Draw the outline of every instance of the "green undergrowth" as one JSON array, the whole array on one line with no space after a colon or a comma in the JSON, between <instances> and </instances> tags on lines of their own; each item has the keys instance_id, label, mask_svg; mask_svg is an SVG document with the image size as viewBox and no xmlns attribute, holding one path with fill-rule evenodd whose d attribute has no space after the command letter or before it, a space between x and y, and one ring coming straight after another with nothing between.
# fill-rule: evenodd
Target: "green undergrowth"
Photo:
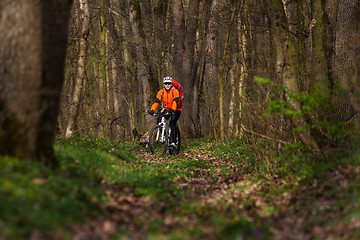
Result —
<instances>
[{"instance_id":1,"label":"green undergrowth","mask_svg":"<svg viewBox=\"0 0 360 240\"><path fill-rule=\"evenodd\" d=\"M144 148L133 142L121 144L104 140L79 137L70 139L57 139L55 146L56 155L60 162L59 170L53 171L46 168L40 163L34 163L24 159L11 158L6 156L0 157L0 195L4 196L0 202L0 238L11 239L26 239L40 236L45 237L56 231L60 231L64 236L72 234L66 227L74 223L86 224L88 220L102 213L101 204L109 201L105 191L107 187L116 186L134 187L134 194L152 197L158 206L171 214L186 216L196 211L200 217L200 224L216 223L221 222L222 228L226 229L227 223L232 224L236 223L218 215L219 210L198 205L187 199L196 199L197 193L190 184L184 186L184 182L194 178L215 183L218 178L213 178L214 175L225 176L230 172L227 166L223 166L220 171L208 160L200 158L195 159L178 156L162 156L162 161L141 160L135 156L136 152L144 151ZM213 151L215 148L211 139L201 139L194 141L189 141L183 145L183 151L194 151L200 154L205 151ZM189 224L184 224L183 228L188 236L202 235L204 231ZM163 225L164 223L155 219L149 219L150 224L146 229L147 233L157 235L154 225ZM232 156L224 154L219 150L214 156L230 157L236 162ZM246 151L242 157L242 160L246 158ZM227 154L236 155L235 151ZM174 230L174 238L176 239L176 230Z\"/></svg>"},{"instance_id":2,"label":"green undergrowth","mask_svg":"<svg viewBox=\"0 0 360 240\"><path fill-rule=\"evenodd\" d=\"M13 158L6 156L0 156L0 194L1 198L0 205L0 239L27 239L38 236L45 236L55 230L60 231L67 236L66 226L75 222L85 224L90 217L101 213L99 203L107 200L102 188L101 182L104 176L111 177L115 174L111 164L114 161L130 161L135 158L129 150L122 145L116 145L104 140L96 139L76 138L78 139L58 139L55 145L56 155L60 163L59 169L55 171L49 170L40 163L35 163L25 159Z\"/></svg>"},{"instance_id":3,"label":"green undergrowth","mask_svg":"<svg viewBox=\"0 0 360 240\"><path fill-rule=\"evenodd\" d=\"M151 209L141 209L146 216L146 221L136 217L130 231L125 225L122 229L121 223L115 234L115 239L124 235L131 236L131 232L139 230L150 239L205 239L209 237L216 239L271 239L269 232L269 222L259 216L275 214L278 208L274 200L280 198L286 192L295 193L300 185L312 185L315 178L323 178L324 174L336 168L336 164L328 164L324 161L316 161L305 166L314 171L303 179L301 173L286 172L280 182L278 174L271 175L266 169L259 168L260 161L252 145L240 139L227 139L225 143L209 138L184 141L181 152L178 156L163 155L159 156L149 154L149 149L136 142L116 143L107 140L80 137L69 139L57 139L54 148L61 165L57 171L51 171L39 163L34 163L24 159L12 158L5 156L0 156L0 239L23 239L50 238L55 231L71 239L72 231L67 227L75 223L86 224L91 219L96 219L100 214L104 214L102 206L114 201L106 194L110 191L119 197L125 188L138 198L149 197L152 201ZM344 221L353 221L358 219L360 215L359 198L360 192L358 188L359 178L353 173L348 189L338 190L335 184L326 194L333 198L344 197L335 204L353 214L343 214ZM350 158L346 155L338 155L337 164L351 164L351 168L360 170L360 156ZM248 187L261 189L245 196ZM214 201L218 194L225 194ZM138 202L125 204L135 204L139 210ZM233 204L227 202L232 197ZM150 212L159 211L153 216ZM234 185L228 189L229 183ZM349 209L348 204L355 207Z\"/></svg>"},{"instance_id":4,"label":"green undergrowth","mask_svg":"<svg viewBox=\"0 0 360 240\"><path fill-rule=\"evenodd\" d=\"M99 212L98 204L97 203L101 197L100 190L100 177L88 171L69 156L61 155L61 166L59 170L55 172L50 171L38 163L32 163L28 160L4 157L0 158L0 167L1 171L0 178L0 193L1 197L0 206L0 235L6 239L27 239L39 232L46 234L50 232L55 228L62 228L72 222L78 222L83 223L87 220L85 216L95 214Z\"/></svg>"}]
</instances>

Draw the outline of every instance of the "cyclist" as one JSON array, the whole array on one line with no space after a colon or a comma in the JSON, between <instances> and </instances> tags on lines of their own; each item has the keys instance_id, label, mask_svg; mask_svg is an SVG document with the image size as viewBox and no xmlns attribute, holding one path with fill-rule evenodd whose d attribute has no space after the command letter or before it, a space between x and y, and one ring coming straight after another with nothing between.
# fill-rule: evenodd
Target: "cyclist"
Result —
<instances>
[{"instance_id":1,"label":"cyclist","mask_svg":"<svg viewBox=\"0 0 360 240\"><path fill-rule=\"evenodd\" d=\"M171 146L175 146L177 130L176 124L181 114L182 108L182 100L180 104L180 94L173 84L174 83L182 88L181 85L170 77L163 77L163 89L159 90L156 97L155 101L152 106L150 110L148 111L150 115L154 115L155 111L161 102L163 103L163 106L171 115L170 125L171 129Z\"/></svg>"}]
</instances>

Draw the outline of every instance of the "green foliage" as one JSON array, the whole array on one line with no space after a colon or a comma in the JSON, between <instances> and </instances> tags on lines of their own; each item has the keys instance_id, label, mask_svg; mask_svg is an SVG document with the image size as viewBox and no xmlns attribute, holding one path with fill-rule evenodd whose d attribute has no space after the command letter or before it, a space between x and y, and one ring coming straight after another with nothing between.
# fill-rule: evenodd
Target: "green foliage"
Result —
<instances>
[{"instance_id":1,"label":"green foliage","mask_svg":"<svg viewBox=\"0 0 360 240\"><path fill-rule=\"evenodd\" d=\"M266 84L274 88L277 92L277 94L270 94L271 101L270 102L266 113L261 116L265 117L270 115L276 113L286 116L290 118L301 118L308 115L318 114L322 112L325 108L330 107L332 103L330 96L330 90L326 88L320 88L314 93L310 94L306 92L295 92L280 84L276 84L271 81L272 80L260 78L255 77L255 81L262 84ZM285 91L287 94L287 99L276 99L276 96ZM301 106L299 110L295 109L291 105L297 102L300 103Z\"/></svg>"},{"instance_id":2,"label":"green foliage","mask_svg":"<svg viewBox=\"0 0 360 240\"><path fill-rule=\"evenodd\" d=\"M239 218L241 219L237 219L221 228L219 231L219 238L221 235L221 239L229 239L227 240L236 239L250 239L248 240L264 239L265 231L260 227L258 227L255 223L250 221L245 218Z\"/></svg>"},{"instance_id":3,"label":"green foliage","mask_svg":"<svg viewBox=\"0 0 360 240\"><path fill-rule=\"evenodd\" d=\"M122 145L118 145L99 139L74 138L76 139L58 139L56 145L56 155L60 162L60 168L54 172L46 168L40 163L34 163L26 159L0 157L0 195L3 196L0 202L0 229L1 237L12 239L28 239L36 231L46 234L55 228L65 230L66 225L75 222L84 223L89 216L100 213L99 202L107 200L101 188L101 181L103 174L111 176L113 172L111 163L116 158L130 160L136 158Z\"/></svg>"},{"instance_id":4,"label":"green foliage","mask_svg":"<svg viewBox=\"0 0 360 240\"><path fill-rule=\"evenodd\" d=\"M340 87L335 87L331 88L326 87L326 81L319 79L315 81L317 86L319 86L313 93L303 92L295 92L288 89L280 84L274 84L270 79L259 78L255 77L255 81L261 84L266 84L273 87L277 90L277 94L270 94L271 101L269 103L267 110L260 118L265 118L274 114L279 114L290 119L297 119L302 118L307 120L306 125L301 127L292 129L293 132L304 132L305 130L309 130L314 134L312 134L320 144L325 145L339 141L345 141L349 133L348 124L343 121L334 119L333 114L337 109L332 97L345 91ZM285 91L287 95L286 99L279 99L275 97ZM292 106L296 103L299 104L300 108L296 109Z\"/></svg>"},{"instance_id":5,"label":"green foliage","mask_svg":"<svg viewBox=\"0 0 360 240\"><path fill-rule=\"evenodd\" d=\"M96 149L98 151L105 152L103 153L108 153L118 158L125 160L135 160L136 158L131 152L130 150L132 150L137 147L134 143L130 143L126 146L123 144L115 143L108 140L106 140L99 138L90 138L79 136L79 137L67 139L63 139L61 138L57 139L57 144L60 145L70 145L76 147L77 147L88 150L92 150Z\"/></svg>"},{"instance_id":6,"label":"green foliage","mask_svg":"<svg viewBox=\"0 0 360 240\"><path fill-rule=\"evenodd\" d=\"M0 202L0 238L9 239L51 239L53 231L67 238L71 238L71 232L66 233L67 226L77 223L86 223L86 219L97 219L99 214L104 214L100 206L109 206L113 220L125 215L129 217L129 224L118 223L114 239L129 238L138 231L149 239L207 239L211 238L222 239L272 239L269 230L272 216L280 210L278 203L289 193L296 194L298 184L312 183L310 177L298 177L304 175L325 179L322 174L336 165L334 160L331 166L324 161L320 161L313 165L311 161L301 162L302 156L291 152L301 150L301 145L290 146L282 152L288 161L276 160L277 167L288 174L285 179L263 174L267 171L258 167L266 162L254 154L254 148L266 147L269 142L258 141L257 146L240 139L227 139L225 143L207 138L188 140L184 147L185 151L178 156L164 156L148 155L147 150L135 143L115 143L105 140L79 137L70 139L57 139L55 146L56 154L60 162L60 169L54 172L39 164L23 159L4 157L0 158L0 195L4 196ZM337 189L333 182L327 185L326 192L321 195L328 199L342 199L336 207L346 210L342 220L349 222L359 220L359 195L358 187L359 179L355 173L350 176L353 182L347 183L349 188ZM327 212L320 209L315 212L314 221L320 221ZM347 160L355 168L359 169L359 157ZM291 175L295 181L287 182ZM340 160L347 156L337 155ZM344 168L343 173L350 172Z\"/></svg>"},{"instance_id":7,"label":"green foliage","mask_svg":"<svg viewBox=\"0 0 360 240\"><path fill-rule=\"evenodd\" d=\"M250 173L254 172L256 166L255 159L255 155L253 149L253 145L243 139L233 138L228 138L225 142L217 141L213 141L213 144L209 145L208 150L210 150L213 156L222 159L229 159L234 166L239 166L241 170L241 173Z\"/></svg>"},{"instance_id":8,"label":"green foliage","mask_svg":"<svg viewBox=\"0 0 360 240\"><path fill-rule=\"evenodd\" d=\"M222 159L227 158L234 159L238 159L242 157L254 157L251 145L244 140L244 139L233 138L229 138L224 142L219 141L214 143L210 145L209 146L208 150L209 149L215 157L218 157Z\"/></svg>"},{"instance_id":9,"label":"green foliage","mask_svg":"<svg viewBox=\"0 0 360 240\"><path fill-rule=\"evenodd\" d=\"M72 222L85 222L85 214L93 214L99 211L97 204L100 197L99 192L99 184L93 180L94 176L80 168L76 162L68 157L62 155L61 170L54 173L43 167L42 164L34 163L24 159L17 159L5 157L0 157L0 195L3 196L0 202L0 231L2 236L6 238L24 239L30 238L30 234L39 231L44 233L51 231L54 227L61 228Z\"/></svg>"},{"instance_id":10,"label":"green foliage","mask_svg":"<svg viewBox=\"0 0 360 240\"><path fill-rule=\"evenodd\" d=\"M295 92L288 89L280 84L276 84L268 79L255 77L254 80L260 84L265 84L273 88L274 92L270 95L270 99L268 107L266 111L260 118L264 119L272 115L282 116L288 119L301 119L305 124L296 128L294 127L288 129L290 133L285 141L290 142L290 144L284 146L278 156L273 156L273 165L276 165L276 172L282 174L291 174L295 173L302 178L307 176L311 178L315 175L314 171L318 171L318 165L325 161L323 157L328 158L329 149L341 146L346 143L348 148L351 142L357 139L358 135L345 121L338 120L332 115L337 111L333 96L343 92L344 89L337 87L330 88L326 86L326 80L319 80L314 81L318 88L311 93L305 92ZM313 153L310 146L301 141L297 134L308 131L320 147L321 153ZM286 99L278 98L282 93L286 93ZM338 151L343 151L346 149L339 147ZM330 154L334 154L333 150ZM296 105L300 107L293 107Z\"/></svg>"}]
</instances>

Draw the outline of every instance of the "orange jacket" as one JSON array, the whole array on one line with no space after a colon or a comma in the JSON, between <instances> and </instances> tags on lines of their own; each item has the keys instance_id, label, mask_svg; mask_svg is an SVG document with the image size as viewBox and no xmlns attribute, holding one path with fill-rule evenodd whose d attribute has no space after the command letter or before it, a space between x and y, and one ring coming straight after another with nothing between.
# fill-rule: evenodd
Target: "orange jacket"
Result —
<instances>
[{"instance_id":1,"label":"orange jacket","mask_svg":"<svg viewBox=\"0 0 360 240\"><path fill-rule=\"evenodd\" d=\"M152 106L151 109L155 111L161 102L162 100L166 110L173 109L174 111L177 110L177 105L179 101L179 92L177 89L173 88L172 88L168 91L167 91L164 89L159 90L159 91L157 94L155 102Z\"/></svg>"}]
</instances>

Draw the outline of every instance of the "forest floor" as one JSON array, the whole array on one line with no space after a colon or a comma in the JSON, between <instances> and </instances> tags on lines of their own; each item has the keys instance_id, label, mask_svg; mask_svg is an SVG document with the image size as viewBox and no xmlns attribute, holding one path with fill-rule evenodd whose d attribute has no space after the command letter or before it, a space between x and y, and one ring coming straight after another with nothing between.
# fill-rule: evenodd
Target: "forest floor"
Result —
<instances>
[{"instance_id":1,"label":"forest floor","mask_svg":"<svg viewBox=\"0 0 360 240\"><path fill-rule=\"evenodd\" d=\"M184 150L176 157L163 155L155 156L143 149L137 152L137 156L141 161L132 163L132 168L143 168L147 166L157 166L159 171L151 172L156 179L149 187L153 188L176 187L175 191L169 194L165 191L157 194L149 194L149 190L141 191L136 185L130 186L121 183L103 182L109 201L101 206L107 214L92 220L90 225L84 227L78 226L74 227L74 239L108 239L111 235L113 239L282 239L286 240L323 239L360 239L359 182L360 167L353 167L348 164L341 164L337 169L326 172L321 176L308 182L289 178L283 179L271 175L263 176L256 176L252 174L243 174L242 168L246 168L246 164L238 162L234 163L233 159L225 156L215 156L208 146L201 145ZM167 178L168 171L174 171L174 178Z\"/></svg>"},{"instance_id":2,"label":"forest floor","mask_svg":"<svg viewBox=\"0 0 360 240\"><path fill-rule=\"evenodd\" d=\"M183 144L183 148L178 156L162 155L152 155L148 148L135 143L121 144L99 139L77 138L73 139L58 139L55 145L56 155L60 162L60 168L55 172L44 167L41 163L37 164L17 158L0 157L0 196L8 196L0 200L0 240L11 239L54 239L58 240L121 239L127 240L154 239L222 239L267 239L284 240L331 239L351 240L360 239L360 155L354 154L351 158L343 156L334 165L334 161L317 162L306 169L313 172L295 173L287 170L286 174L278 176L264 168L264 163L252 146L240 140L228 140L225 144L214 140L207 139L193 140Z\"/></svg>"}]
</instances>

